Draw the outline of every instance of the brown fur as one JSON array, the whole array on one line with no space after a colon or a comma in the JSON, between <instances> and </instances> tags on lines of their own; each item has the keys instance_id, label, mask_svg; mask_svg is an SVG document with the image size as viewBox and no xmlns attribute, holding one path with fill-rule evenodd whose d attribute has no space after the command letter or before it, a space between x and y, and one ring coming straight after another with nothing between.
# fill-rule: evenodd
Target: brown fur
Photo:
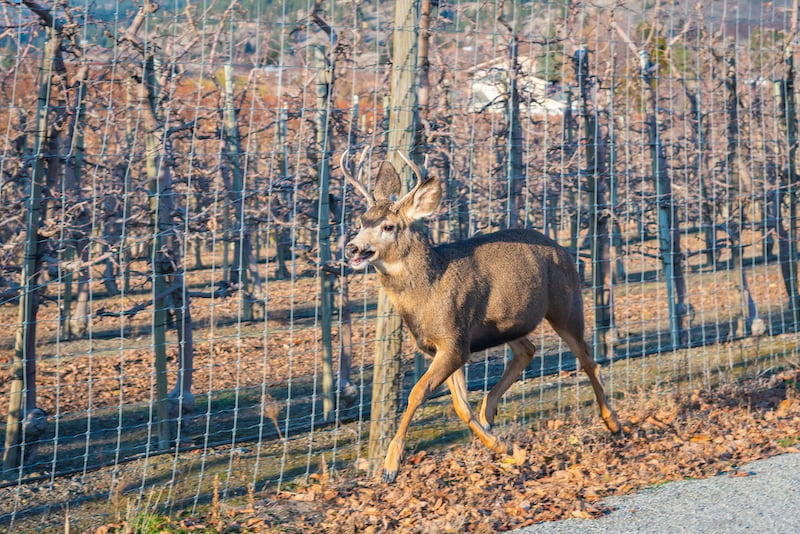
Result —
<instances>
[{"instance_id":1,"label":"brown fur","mask_svg":"<svg viewBox=\"0 0 800 534\"><path fill-rule=\"evenodd\" d=\"M445 381L450 387L457 413L488 448L500 453L509 453L509 447L490 432L499 400L533 358L535 347L526 337L545 318L574 352L591 381L603 419L611 432L619 432L620 425L606 398L597 367L584 340L584 319L579 276L569 251L535 230L507 230L478 236L459 242L434 246L414 221L431 214L438 206L442 191L437 179L422 180L408 195L394 203L387 198L399 191L399 178L393 167L384 162L376 180L376 190L381 192L361 219L362 226L358 234L346 247L353 268L364 268L368 262L376 268L382 285L422 350L434 358L429 368L410 393L408 405L384 462L383 480L393 481L398 471L407 429L414 412L428 396ZM462 367L473 352L500 345L507 342L514 354L500 381L485 398L477 418L469 406Z\"/></svg>"}]
</instances>

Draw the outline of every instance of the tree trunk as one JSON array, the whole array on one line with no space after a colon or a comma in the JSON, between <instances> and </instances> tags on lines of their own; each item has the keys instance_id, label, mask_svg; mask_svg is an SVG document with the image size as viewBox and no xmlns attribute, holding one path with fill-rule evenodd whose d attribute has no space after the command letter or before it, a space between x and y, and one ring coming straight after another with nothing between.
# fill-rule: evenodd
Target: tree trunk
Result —
<instances>
[{"instance_id":1,"label":"tree trunk","mask_svg":"<svg viewBox=\"0 0 800 534\"><path fill-rule=\"evenodd\" d=\"M68 270L64 280L65 285L62 312L62 333L66 339L84 336L89 323L88 294L89 267L82 268L78 273L78 289L75 309L70 311L73 298L72 288L75 271L69 264L73 261L84 264L88 262L88 234L90 230L89 207L85 205L81 189L81 177L84 153L84 131L86 80L88 73L88 66L84 65L77 72L75 82L77 88L64 147L61 153L71 154L64 162L64 189L67 195L63 201L78 205L78 215L72 227L65 229L64 258L67 262Z\"/></svg>"},{"instance_id":2,"label":"tree trunk","mask_svg":"<svg viewBox=\"0 0 800 534\"><path fill-rule=\"evenodd\" d=\"M261 278L257 268L253 268L255 263L249 229L246 227L244 169L240 136L237 123L237 116L234 100L232 65L224 65L224 107L223 114L225 149L225 158L230 172L225 184L233 213L234 252L229 281L238 288L241 301L242 319L248 321L252 319L253 293L261 295Z\"/></svg>"},{"instance_id":3,"label":"tree trunk","mask_svg":"<svg viewBox=\"0 0 800 534\"><path fill-rule=\"evenodd\" d=\"M43 207L43 190L47 172L45 161L45 147L49 147L48 122L49 100L55 60L61 43L61 37L55 28L48 28L42 63L37 104L36 127L33 151L33 161L26 212L26 229L25 254L22 266L17 329L9 392L9 403L3 459L4 478L12 478L23 465L27 447L33 447L38 436L25 435L23 422L29 413L36 409L36 319L39 303L39 282L41 260L40 249L41 239L39 233Z\"/></svg>"},{"instance_id":4,"label":"tree trunk","mask_svg":"<svg viewBox=\"0 0 800 534\"><path fill-rule=\"evenodd\" d=\"M75 307L69 318L69 333L71 338L79 338L84 336L87 330L89 321L90 279L90 274L88 266L78 270L77 286L77 290L75 294ZM90 250L91 246L88 237L81 237L77 242L77 262L84 265L88 263L90 255Z\"/></svg>"},{"instance_id":5,"label":"tree trunk","mask_svg":"<svg viewBox=\"0 0 800 534\"><path fill-rule=\"evenodd\" d=\"M775 213L777 217L779 256L782 275L788 298L788 307L793 325L800 325L800 293L798 293L798 229L797 212L798 192L797 147L798 143L794 60L791 47L788 47L784 59L784 78L775 84L776 99L783 119L782 129L785 139L785 170L782 174L782 185L779 189L785 193L779 193Z\"/></svg>"},{"instance_id":6,"label":"tree trunk","mask_svg":"<svg viewBox=\"0 0 800 534\"><path fill-rule=\"evenodd\" d=\"M151 251L153 310L153 338L156 397L157 429L158 450L167 450L170 445L169 408L167 386L167 368L166 335L168 312L167 285L166 277L171 269L169 258L164 257L165 245L165 235L168 213L163 205L163 173L168 172L163 160L161 133L156 116L156 90L153 56L148 56L145 61L145 68L140 87L140 106L145 111L146 130L145 137L145 163L150 193L150 207L153 238Z\"/></svg>"},{"instance_id":7,"label":"tree trunk","mask_svg":"<svg viewBox=\"0 0 800 534\"><path fill-rule=\"evenodd\" d=\"M182 252L173 218L174 206L171 170L166 158L168 147L164 129L157 117L157 87L155 77L153 56L145 58L145 66L140 88L140 100L146 130L145 137L145 162L150 191L150 205L153 236L151 255L153 283L153 341L155 360L156 406L158 421L157 433L159 450L167 449L173 441L183 439L176 431L176 422L182 433L188 429L188 416L193 411L194 401L191 392L193 364L190 305L183 270ZM169 308L174 310L178 322L179 366L175 388L168 395L167 390L166 334Z\"/></svg>"},{"instance_id":8,"label":"tree trunk","mask_svg":"<svg viewBox=\"0 0 800 534\"><path fill-rule=\"evenodd\" d=\"M276 258L275 277L278 279L286 279L290 277L290 273L286 266L286 262L291 262L292 258L292 252L291 248L292 242L290 231L279 223L275 225L275 238ZM279 111L279 115L276 125L276 147L278 174L278 178L281 183L288 180L289 173L288 162L288 158L286 153L287 139L287 122L288 110L282 107ZM279 195L288 196L288 194L278 193ZM288 198L284 198L288 204Z\"/></svg>"},{"instance_id":9,"label":"tree trunk","mask_svg":"<svg viewBox=\"0 0 800 534\"><path fill-rule=\"evenodd\" d=\"M574 252L576 258L576 262L580 265L579 234L580 223L579 225L580 214L578 209L579 201L579 197L575 187L569 186L568 189L567 200L569 204L567 210L559 210L563 213L567 211L569 219L569 243L568 248ZM573 114L572 115L573 96L572 92L567 89L566 94L566 105L563 117L563 128L562 149L564 152L563 160L568 161L575 151L575 140Z\"/></svg>"},{"instance_id":10,"label":"tree trunk","mask_svg":"<svg viewBox=\"0 0 800 534\"><path fill-rule=\"evenodd\" d=\"M665 277L668 306L670 345L673 349L679 347L686 332L685 320L686 316L686 288L682 265L682 253L680 247L680 236L678 219L671 188L671 178L668 172L665 149L661 141L657 116L658 104L656 82L653 74L656 66L650 63L648 53L643 50L639 52L641 61L640 70L645 89L646 123L653 173L655 179L658 216L659 246Z\"/></svg>"},{"instance_id":11,"label":"tree trunk","mask_svg":"<svg viewBox=\"0 0 800 534\"><path fill-rule=\"evenodd\" d=\"M334 66L329 53L323 47L314 47L314 56L317 73L317 121L317 125L318 183L318 221L317 244L320 266L324 267L330 264L332 258L331 247L330 173L329 162L330 145L329 114L334 76ZM319 268L320 284L320 318L322 353L323 414L326 421L333 420L335 407L335 383L333 365L333 340L332 335L333 313L333 296L334 274L323 268Z\"/></svg>"},{"instance_id":12,"label":"tree trunk","mask_svg":"<svg viewBox=\"0 0 800 534\"><path fill-rule=\"evenodd\" d=\"M358 392L351 380L353 347L352 334L352 322L349 301L349 282L345 267L339 274L340 291L339 310L339 358L337 370L337 393L340 400L350 404L356 400ZM344 255L348 234L346 227L343 199L341 203L336 204L338 211L334 208L334 218L342 223L339 237L338 250L341 256L339 260L342 266L346 265L346 259ZM359 97L354 94L350 120L350 132L347 149L348 153L352 153L354 146L357 142L355 126L359 123ZM355 169L351 167L349 171L351 175L355 175ZM352 161L351 166L356 165Z\"/></svg>"},{"instance_id":13,"label":"tree trunk","mask_svg":"<svg viewBox=\"0 0 800 534\"><path fill-rule=\"evenodd\" d=\"M713 214L712 194L709 190L708 182L712 179L708 169L708 144L706 140L707 130L701 105L699 84L689 85L685 77L681 79L684 88L684 92L690 107L690 122L693 142L695 149L693 169L699 185L700 199L700 208L701 224L705 246L706 264L711 267L716 265L717 256L716 235Z\"/></svg>"},{"instance_id":14,"label":"tree trunk","mask_svg":"<svg viewBox=\"0 0 800 534\"><path fill-rule=\"evenodd\" d=\"M170 435L170 439L176 438L179 444L191 444L191 439L189 435L189 422L194 409L194 398L191 392L193 377L193 335L190 303L185 282L185 273L183 268L179 267L172 277L173 284L172 303L177 321L178 357L178 366L176 383L168 396Z\"/></svg>"},{"instance_id":15,"label":"tree trunk","mask_svg":"<svg viewBox=\"0 0 800 534\"><path fill-rule=\"evenodd\" d=\"M749 336L754 333L760 335L763 331L763 322L757 319L757 309L750 290L743 258L744 253L741 242L745 221L749 184L743 183L742 175L745 171L739 150L740 131L739 126L739 99L737 85L736 50L732 43L728 48L725 61L726 71L725 79L726 99L725 109L727 114L725 173L728 184L728 220L726 226L731 248L732 260L732 268L739 269L740 281L740 298L741 308L736 330L738 335Z\"/></svg>"},{"instance_id":16,"label":"tree trunk","mask_svg":"<svg viewBox=\"0 0 800 534\"><path fill-rule=\"evenodd\" d=\"M613 104L613 91L609 91L609 100L608 149L608 168L609 216L613 216L619 206L617 166L617 126L614 118L616 113ZM624 261L625 256L624 243L618 216L612 217L611 240L612 249L614 253L614 267L612 279L620 283L627 283L627 274ZM616 87L612 80L611 87Z\"/></svg>"},{"instance_id":17,"label":"tree trunk","mask_svg":"<svg viewBox=\"0 0 800 534\"><path fill-rule=\"evenodd\" d=\"M615 340L610 241L609 219L610 215L607 199L607 175L605 158L606 148L603 140L597 111L590 101L592 80L589 65L589 51L581 47L575 53L573 61L577 81L580 91L581 112L584 124L584 140L588 186L591 254L592 268L592 286L595 315L595 323L593 331L593 347L596 358L604 359L613 357Z\"/></svg>"}]
</instances>

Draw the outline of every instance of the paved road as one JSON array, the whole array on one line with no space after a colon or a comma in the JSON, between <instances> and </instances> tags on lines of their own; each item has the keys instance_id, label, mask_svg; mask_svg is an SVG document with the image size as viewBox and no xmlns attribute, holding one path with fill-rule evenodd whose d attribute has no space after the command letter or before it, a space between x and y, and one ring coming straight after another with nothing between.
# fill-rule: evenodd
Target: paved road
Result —
<instances>
[{"instance_id":1,"label":"paved road","mask_svg":"<svg viewBox=\"0 0 800 534\"><path fill-rule=\"evenodd\" d=\"M695 534L800 534L800 454L786 454L742 466L738 471L749 473L749 476L731 476L723 474L709 479L676 482L645 490L633 495L608 498L603 502L617 509L608 515L594 520L576 519L540 524L514 531L514 534L622 533Z\"/></svg>"}]
</instances>

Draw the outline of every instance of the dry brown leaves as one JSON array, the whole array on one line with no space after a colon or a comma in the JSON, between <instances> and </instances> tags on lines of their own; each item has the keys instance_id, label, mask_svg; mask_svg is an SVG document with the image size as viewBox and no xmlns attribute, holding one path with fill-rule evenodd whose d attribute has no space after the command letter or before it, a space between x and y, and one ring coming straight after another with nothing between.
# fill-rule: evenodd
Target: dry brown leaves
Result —
<instances>
[{"instance_id":1,"label":"dry brown leaves","mask_svg":"<svg viewBox=\"0 0 800 534\"><path fill-rule=\"evenodd\" d=\"M396 532L421 533L460 532L491 533L541 522L573 517L590 518L609 512L598 500L608 495L629 493L647 486L680 479L706 477L723 473L733 476L743 476L736 467L746 462L785 452L796 452L800 436L800 371L789 371L770 378L719 387L712 392L696 391L669 399L632 396L617 403L621 418L625 421L625 435L612 439L600 424L571 421L550 421L537 431L513 429L508 433L524 451L527 460L520 466L512 457L498 457L477 444L440 451L416 451L409 455L394 486L364 476L335 480L323 466L310 486L280 493L239 511L231 510L224 530L303 532Z\"/></svg>"}]
</instances>

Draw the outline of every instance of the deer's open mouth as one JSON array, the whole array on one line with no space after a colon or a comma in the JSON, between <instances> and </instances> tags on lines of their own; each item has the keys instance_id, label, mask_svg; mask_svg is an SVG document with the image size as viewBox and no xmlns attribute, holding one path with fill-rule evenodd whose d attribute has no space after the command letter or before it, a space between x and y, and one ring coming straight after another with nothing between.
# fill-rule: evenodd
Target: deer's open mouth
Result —
<instances>
[{"instance_id":1,"label":"deer's open mouth","mask_svg":"<svg viewBox=\"0 0 800 534\"><path fill-rule=\"evenodd\" d=\"M350 259L350 267L356 269L364 267L375 254L373 250L368 250L363 252L357 256Z\"/></svg>"}]
</instances>

